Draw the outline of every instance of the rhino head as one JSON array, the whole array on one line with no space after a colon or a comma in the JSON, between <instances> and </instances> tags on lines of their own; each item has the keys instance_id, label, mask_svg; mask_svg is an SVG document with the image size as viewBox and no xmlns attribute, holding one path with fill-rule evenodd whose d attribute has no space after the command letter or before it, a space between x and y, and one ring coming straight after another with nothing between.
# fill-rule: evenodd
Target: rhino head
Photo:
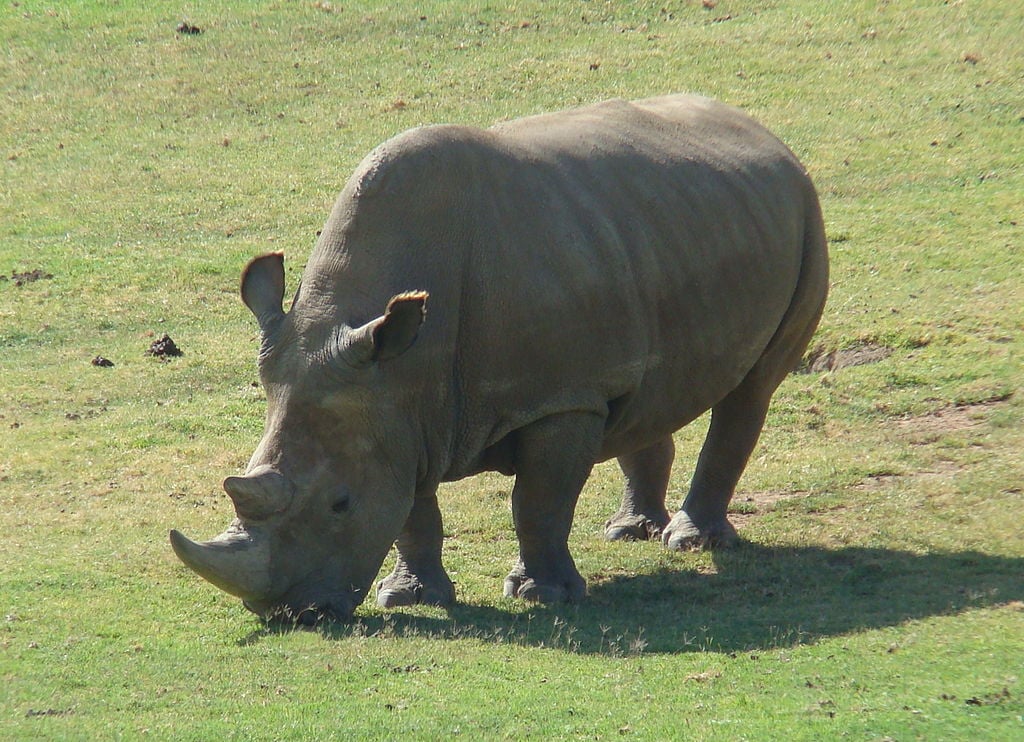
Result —
<instances>
[{"instance_id":1,"label":"rhino head","mask_svg":"<svg viewBox=\"0 0 1024 742\"><path fill-rule=\"evenodd\" d=\"M403 390L381 387L382 368L413 344L425 315L426 292L412 292L393 297L382 315L354 329L339 321L321 296L304 303L298 295L287 315L282 308L285 285L283 254L277 253L252 260L242 276L241 298L257 318L263 338L258 367L268 402L265 432L243 476L229 476L222 485L235 506L236 518L220 536L199 544L172 530L169 538L176 554L187 566L214 585L242 599L245 607L265 618L284 616L310 623L325 615L348 619L365 596L412 507L419 458L407 415L402 414Z\"/></svg>"}]
</instances>

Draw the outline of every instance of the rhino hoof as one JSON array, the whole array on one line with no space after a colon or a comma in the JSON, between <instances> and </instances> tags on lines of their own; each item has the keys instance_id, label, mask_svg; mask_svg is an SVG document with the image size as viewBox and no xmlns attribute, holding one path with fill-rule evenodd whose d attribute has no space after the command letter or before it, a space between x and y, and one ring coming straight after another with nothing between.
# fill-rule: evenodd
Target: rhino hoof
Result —
<instances>
[{"instance_id":1,"label":"rhino hoof","mask_svg":"<svg viewBox=\"0 0 1024 742\"><path fill-rule=\"evenodd\" d=\"M382 580L378 585L377 600L378 607L389 608L422 604L440 606L449 606L455 603L455 593L453 584L445 575L445 580L435 585L425 584L414 576L403 574L398 576L394 574Z\"/></svg>"},{"instance_id":2,"label":"rhino hoof","mask_svg":"<svg viewBox=\"0 0 1024 742\"><path fill-rule=\"evenodd\" d=\"M663 529L668 522L667 513L663 520L654 519L644 515L630 515L616 514L605 525L605 538L610 541L631 541L654 540L660 539Z\"/></svg>"},{"instance_id":3,"label":"rhino hoof","mask_svg":"<svg viewBox=\"0 0 1024 742\"><path fill-rule=\"evenodd\" d=\"M684 511L678 511L664 530L661 537L664 544L671 551L689 551L707 548L730 547L735 545L738 540L738 534L730 522L726 518L708 528L703 529L699 528Z\"/></svg>"},{"instance_id":4,"label":"rhino hoof","mask_svg":"<svg viewBox=\"0 0 1024 742\"><path fill-rule=\"evenodd\" d=\"M315 627L322 619L324 615L313 609L307 609L298 613L295 619L296 624L308 627Z\"/></svg>"},{"instance_id":5,"label":"rhino hoof","mask_svg":"<svg viewBox=\"0 0 1024 742\"><path fill-rule=\"evenodd\" d=\"M578 602L586 596L586 582L578 575L563 583L541 583L536 580L514 572L507 577L504 584L504 597L516 598L529 602L545 604Z\"/></svg>"}]
</instances>

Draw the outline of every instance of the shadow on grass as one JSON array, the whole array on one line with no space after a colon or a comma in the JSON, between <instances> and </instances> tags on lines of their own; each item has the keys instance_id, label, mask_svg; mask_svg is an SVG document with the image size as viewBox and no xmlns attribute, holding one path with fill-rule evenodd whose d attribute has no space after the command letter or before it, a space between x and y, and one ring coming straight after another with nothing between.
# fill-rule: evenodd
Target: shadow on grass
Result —
<instances>
[{"instance_id":1,"label":"shadow on grass","mask_svg":"<svg viewBox=\"0 0 1024 742\"><path fill-rule=\"evenodd\" d=\"M740 652L793 646L851 632L897 625L903 622L1024 600L1024 559L971 552L918 554L886 549L865 548L768 547L743 541L737 548L714 553L717 574L662 570L607 579L591 578L588 599L577 605L537 606L524 611L521 604L509 602L509 608L456 604L445 618L400 611L384 616L362 616L353 624L327 623L315 628L328 639L342 640L354 636L460 638L596 654L619 655L697 651ZM250 634L241 643L254 643L270 635L295 630L292 626L271 625Z\"/></svg>"}]
</instances>

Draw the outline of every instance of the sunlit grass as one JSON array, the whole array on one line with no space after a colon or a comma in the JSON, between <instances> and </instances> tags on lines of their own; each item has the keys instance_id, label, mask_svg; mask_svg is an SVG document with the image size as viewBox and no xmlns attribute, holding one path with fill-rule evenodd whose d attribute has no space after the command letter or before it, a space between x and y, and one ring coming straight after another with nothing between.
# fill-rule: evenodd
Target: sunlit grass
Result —
<instances>
[{"instance_id":1,"label":"sunlit grass","mask_svg":"<svg viewBox=\"0 0 1024 742\"><path fill-rule=\"evenodd\" d=\"M607 738L682 739L1012 739L1020 732L1021 489L1024 442L1020 399L1024 285L1021 14L1004 3L525 2L503 7L476 3L109 3L20 1L0 8L0 308L0 735L13 739L177 738L182 739ZM410 126L443 121L480 124L617 96L640 97L679 89L709 94L750 110L780 135L806 163L821 192L832 252L832 294L813 349L820 354L886 349L873 363L791 376L783 385L733 505L745 544L731 552L670 554L656 544L609 544L601 532L621 493L616 463L600 464L581 497L570 545L591 592L580 606L532 607L500 598L501 582L516 552L505 477L486 475L444 486L445 558L461 603L449 612L423 606L388 613L366 603L353 624L306 631L264 625L177 562L166 543L170 526L201 537L218 533L233 515L219 482L243 468L262 431L263 399L255 375L256 329L236 295L239 269L253 254L285 249L290 293L336 192L369 147ZM683 499L706 424L704 419L677 434L678 459L668 495L675 506ZM166 332L185 353L164 363L144 351ZM16 286L10 275L37 269L53 276ZM202 28L197 36L175 32L182 20Z\"/></svg>"}]
</instances>

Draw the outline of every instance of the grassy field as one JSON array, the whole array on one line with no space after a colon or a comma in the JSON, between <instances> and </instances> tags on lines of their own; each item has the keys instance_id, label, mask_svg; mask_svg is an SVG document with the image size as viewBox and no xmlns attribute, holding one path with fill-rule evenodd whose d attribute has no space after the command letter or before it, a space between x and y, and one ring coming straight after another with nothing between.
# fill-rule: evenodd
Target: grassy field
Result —
<instances>
[{"instance_id":1,"label":"grassy field","mask_svg":"<svg viewBox=\"0 0 1024 742\"><path fill-rule=\"evenodd\" d=\"M130 2L5 0L0 10L0 718L1 739L584 739L1020 739L1024 734L1024 370L1024 13L1001 0L548 2ZM670 554L654 543L606 544L601 526L618 505L620 480L614 463L598 466L581 499L571 545L591 595L577 607L531 607L499 596L516 550L505 477L483 476L445 487L446 559L461 603L449 612L424 607L387 613L364 604L354 624L303 631L271 630L176 561L166 540L171 526L197 537L218 534L233 513L219 481L243 468L262 431L263 393L254 383L258 331L235 291L245 260L270 249L287 251L290 294L335 195L368 148L407 127L432 122L484 123L616 96L637 97L672 91L696 91L744 107L785 139L811 170L821 193L833 258L831 300L804 370L784 382L732 508L743 542L729 552ZM671 498L682 500L705 423L680 431ZM145 351L167 333L184 353L163 361Z\"/></svg>"}]
</instances>

